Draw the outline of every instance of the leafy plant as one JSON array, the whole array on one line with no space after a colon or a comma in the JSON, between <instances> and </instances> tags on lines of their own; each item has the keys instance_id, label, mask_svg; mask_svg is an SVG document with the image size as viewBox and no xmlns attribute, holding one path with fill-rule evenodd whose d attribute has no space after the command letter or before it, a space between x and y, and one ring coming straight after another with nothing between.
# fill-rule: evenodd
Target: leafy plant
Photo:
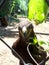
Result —
<instances>
[{"instance_id":1,"label":"leafy plant","mask_svg":"<svg viewBox=\"0 0 49 65\"><path fill-rule=\"evenodd\" d=\"M44 51L49 52L49 42L41 41L43 40L37 41L39 40L35 37L37 36L32 37L30 38L30 42L31 44L36 46L36 44L37 44L45 49L44 50Z\"/></svg>"},{"instance_id":2,"label":"leafy plant","mask_svg":"<svg viewBox=\"0 0 49 65\"><path fill-rule=\"evenodd\" d=\"M15 8L17 14L17 11L21 11L19 12L22 13L26 15L27 14L28 6L27 8L28 4L28 1L30 0L17 0L16 5L16 10Z\"/></svg>"},{"instance_id":3,"label":"leafy plant","mask_svg":"<svg viewBox=\"0 0 49 65\"><path fill-rule=\"evenodd\" d=\"M49 42L45 42L40 40L39 42L38 40L38 44L43 47L46 52L49 52Z\"/></svg>"},{"instance_id":4,"label":"leafy plant","mask_svg":"<svg viewBox=\"0 0 49 65\"><path fill-rule=\"evenodd\" d=\"M32 19L35 20L36 24L42 23L44 19L45 21L47 13L48 6L46 2L44 1L46 0L30 0L28 6L29 9L28 13L28 17L31 21Z\"/></svg>"},{"instance_id":5,"label":"leafy plant","mask_svg":"<svg viewBox=\"0 0 49 65\"><path fill-rule=\"evenodd\" d=\"M5 0L5 3L3 3L0 9L0 17L2 17L10 13L11 13L15 6L16 0Z\"/></svg>"},{"instance_id":6,"label":"leafy plant","mask_svg":"<svg viewBox=\"0 0 49 65\"><path fill-rule=\"evenodd\" d=\"M34 33L34 37L30 37L30 42L32 45L36 45L38 42L38 41L35 34Z\"/></svg>"}]
</instances>

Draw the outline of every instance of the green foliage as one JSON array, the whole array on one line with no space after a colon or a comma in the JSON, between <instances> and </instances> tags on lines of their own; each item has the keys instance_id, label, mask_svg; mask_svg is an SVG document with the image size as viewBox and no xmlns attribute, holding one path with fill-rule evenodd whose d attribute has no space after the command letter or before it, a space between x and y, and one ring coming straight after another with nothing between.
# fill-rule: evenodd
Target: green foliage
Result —
<instances>
[{"instance_id":1,"label":"green foliage","mask_svg":"<svg viewBox=\"0 0 49 65\"><path fill-rule=\"evenodd\" d=\"M7 0L4 2L7 2L3 4L4 6L5 7L1 7L0 12L0 17L4 16L8 14L15 13L13 12L17 13L17 11L20 11L20 13L23 12L26 16L27 14L28 6L27 8L28 4L28 0Z\"/></svg>"},{"instance_id":2,"label":"green foliage","mask_svg":"<svg viewBox=\"0 0 49 65\"><path fill-rule=\"evenodd\" d=\"M30 43L32 43L32 45L36 45L38 42L38 41L35 35L33 36L35 37L30 37Z\"/></svg>"},{"instance_id":3,"label":"green foliage","mask_svg":"<svg viewBox=\"0 0 49 65\"><path fill-rule=\"evenodd\" d=\"M37 36L32 37L30 38L30 42L32 45L36 45L37 44L44 48L44 51L49 52L49 42L41 41L43 40L37 41L39 40L35 37Z\"/></svg>"},{"instance_id":4,"label":"green foliage","mask_svg":"<svg viewBox=\"0 0 49 65\"><path fill-rule=\"evenodd\" d=\"M2 17L8 14L10 14L12 11L14 9L16 0L6 0L5 3L2 6L0 10L0 17ZM3 6L4 5L4 6Z\"/></svg>"},{"instance_id":5,"label":"green foliage","mask_svg":"<svg viewBox=\"0 0 49 65\"><path fill-rule=\"evenodd\" d=\"M28 0L17 0L16 5L16 10L15 8L16 12L16 13L20 11L20 13L22 13L26 15L27 14L28 6L27 8L28 4Z\"/></svg>"},{"instance_id":6,"label":"green foliage","mask_svg":"<svg viewBox=\"0 0 49 65\"><path fill-rule=\"evenodd\" d=\"M42 40L38 41L38 44L43 47L46 52L49 52L49 42L41 41Z\"/></svg>"},{"instance_id":7,"label":"green foliage","mask_svg":"<svg viewBox=\"0 0 49 65\"><path fill-rule=\"evenodd\" d=\"M12 12L15 8L15 7L17 0L12 0L10 3L10 13L12 13Z\"/></svg>"},{"instance_id":8,"label":"green foliage","mask_svg":"<svg viewBox=\"0 0 49 65\"><path fill-rule=\"evenodd\" d=\"M46 0L30 0L28 6L29 10L28 13L28 17L31 21L33 19L38 22L35 23L42 23L43 21L44 20L45 20L47 12L48 6L46 2L44 1Z\"/></svg>"},{"instance_id":9,"label":"green foliage","mask_svg":"<svg viewBox=\"0 0 49 65\"><path fill-rule=\"evenodd\" d=\"M44 41L39 41L40 46L41 45L46 44Z\"/></svg>"}]
</instances>

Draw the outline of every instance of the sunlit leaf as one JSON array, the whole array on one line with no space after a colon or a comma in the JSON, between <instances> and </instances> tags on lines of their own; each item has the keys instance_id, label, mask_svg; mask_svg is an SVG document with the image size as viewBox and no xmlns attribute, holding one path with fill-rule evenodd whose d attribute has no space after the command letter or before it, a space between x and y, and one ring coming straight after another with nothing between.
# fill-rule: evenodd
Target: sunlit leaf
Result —
<instances>
[{"instance_id":1,"label":"sunlit leaf","mask_svg":"<svg viewBox=\"0 0 49 65\"><path fill-rule=\"evenodd\" d=\"M45 21L47 12L48 7L47 2L46 4L45 0L30 0L28 6L29 10L28 13L28 17L31 21L32 19L35 20L36 23L38 24L43 22L44 19Z\"/></svg>"}]
</instances>

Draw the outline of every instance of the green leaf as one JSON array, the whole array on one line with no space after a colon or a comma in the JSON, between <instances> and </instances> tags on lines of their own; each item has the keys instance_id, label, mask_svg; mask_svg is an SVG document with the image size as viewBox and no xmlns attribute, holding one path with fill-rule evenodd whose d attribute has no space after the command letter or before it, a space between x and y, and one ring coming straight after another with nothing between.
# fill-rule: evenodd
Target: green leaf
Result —
<instances>
[{"instance_id":1,"label":"green leaf","mask_svg":"<svg viewBox=\"0 0 49 65\"><path fill-rule=\"evenodd\" d=\"M36 45L38 42L36 37L30 37L30 43L32 43L32 45Z\"/></svg>"},{"instance_id":2,"label":"green leaf","mask_svg":"<svg viewBox=\"0 0 49 65\"><path fill-rule=\"evenodd\" d=\"M39 41L39 45L47 44L44 42L44 41Z\"/></svg>"},{"instance_id":3,"label":"green leaf","mask_svg":"<svg viewBox=\"0 0 49 65\"><path fill-rule=\"evenodd\" d=\"M49 42L39 41L39 43L38 44L43 47L46 52L49 52Z\"/></svg>"},{"instance_id":4,"label":"green leaf","mask_svg":"<svg viewBox=\"0 0 49 65\"><path fill-rule=\"evenodd\" d=\"M46 17L48 6L46 2L44 1L46 0L30 0L28 6L29 11L28 12L28 17L31 21L32 19L37 21L34 22L38 21L36 22L38 23L42 23L44 19L45 21Z\"/></svg>"}]
</instances>

